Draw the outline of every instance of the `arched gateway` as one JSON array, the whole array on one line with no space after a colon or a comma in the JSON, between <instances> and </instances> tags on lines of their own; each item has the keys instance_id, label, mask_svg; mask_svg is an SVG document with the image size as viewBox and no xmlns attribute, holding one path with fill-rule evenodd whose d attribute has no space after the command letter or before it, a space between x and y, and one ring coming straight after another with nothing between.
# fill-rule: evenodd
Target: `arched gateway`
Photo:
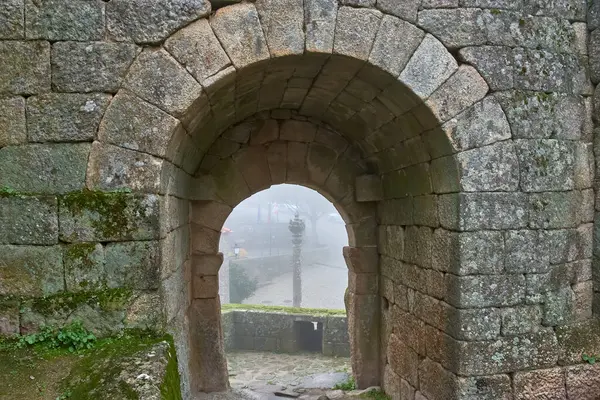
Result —
<instances>
[{"instance_id":1,"label":"arched gateway","mask_svg":"<svg viewBox=\"0 0 600 400\"><path fill-rule=\"evenodd\" d=\"M63 242L146 241L159 267L152 288L159 287L158 303L165 307L161 322L174 334L184 394L227 390L228 378L221 327L217 278L223 255L218 254L219 231L233 207L251 195L279 183L292 183L314 188L333 202L345 220L350 241L344 253L349 269L348 310L353 370L360 388L380 384L395 398L412 399L416 391L426 399L507 399L519 393L535 393L541 375L564 391L569 379L589 372L579 361L575 338L592 332L583 325L591 319L591 227L593 207L591 148L585 135L586 78L563 75L569 86L525 84L538 60L528 53L505 64L509 72L490 71L505 65L499 58L490 46L513 25L536 24L537 16L523 21L517 12L472 9L420 11L418 25L372 7L356 7L368 2L324 0L260 0L223 7L207 18L189 17L177 26L166 24L147 36L143 25L154 20L109 25L131 11L122 1L114 0L105 4L109 35L117 39L153 45L140 49L132 45L130 59L107 107L89 151L85 187L96 193L128 190L119 197L119 211L160 227L148 234L143 227L128 225L125 233L115 231L118 220L94 236L80 227L96 217L77 217L86 206L59 190L61 229ZM472 48L462 44L470 41L447 31L456 17L476 12L485 25L467 24L470 37L486 36ZM563 26L575 48L581 48L576 26ZM60 47L54 44L54 79L61 76ZM545 120L554 125L547 136L530 133ZM530 38L515 37L511 46L528 48L537 31ZM9 146L0 150L0 160L18 160ZM594 351L599 341L588 334L585 351ZM52 81L58 91L72 83ZM552 112L563 113L550 121ZM567 120L580 124L574 129Z\"/></svg>"}]
</instances>

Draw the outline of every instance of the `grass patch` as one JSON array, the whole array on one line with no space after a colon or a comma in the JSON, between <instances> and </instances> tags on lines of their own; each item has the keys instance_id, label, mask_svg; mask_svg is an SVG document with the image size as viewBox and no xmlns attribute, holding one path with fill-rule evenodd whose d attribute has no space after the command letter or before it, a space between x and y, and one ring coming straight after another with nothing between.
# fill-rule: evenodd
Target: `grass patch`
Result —
<instances>
[{"instance_id":1,"label":"grass patch","mask_svg":"<svg viewBox=\"0 0 600 400\"><path fill-rule=\"evenodd\" d=\"M350 376L347 381L336 384L333 388L335 390L351 391L356 389L356 383L354 379L354 377Z\"/></svg>"},{"instance_id":2,"label":"grass patch","mask_svg":"<svg viewBox=\"0 0 600 400\"><path fill-rule=\"evenodd\" d=\"M382 391L376 390L377 391L371 391L363 394L359 397L366 399L375 400L391 400L391 398Z\"/></svg>"},{"instance_id":3,"label":"grass patch","mask_svg":"<svg viewBox=\"0 0 600 400\"><path fill-rule=\"evenodd\" d=\"M279 306L262 305L242 304L225 304L221 306L222 311L243 310L253 311L274 312L293 314L327 315L338 316L345 316L347 311L340 309L328 309L306 308Z\"/></svg>"}]
</instances>

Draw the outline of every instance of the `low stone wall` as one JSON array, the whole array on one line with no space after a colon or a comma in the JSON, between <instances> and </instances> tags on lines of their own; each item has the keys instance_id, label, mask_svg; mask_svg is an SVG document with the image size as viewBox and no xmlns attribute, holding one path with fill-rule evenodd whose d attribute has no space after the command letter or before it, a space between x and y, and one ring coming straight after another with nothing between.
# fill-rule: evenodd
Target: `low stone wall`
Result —
<instances>
[{"instance_id":1,"label":"low stone wall","mask_svg":"<svg viewBox=\"0 0 600 400\"><path fill-rule=\"evenodd\" d=\"M287 353L295 353L303 351L297 340L297 323L301 321L308 322L314 322L322 324L322 354L328 356L350 357L347 317L343 315L335 315L290 313L273 311L245 310L225 310L222 314L222 321L224 336L225 351L240 350L269 351Z\"/></svg>"}]
</instances>

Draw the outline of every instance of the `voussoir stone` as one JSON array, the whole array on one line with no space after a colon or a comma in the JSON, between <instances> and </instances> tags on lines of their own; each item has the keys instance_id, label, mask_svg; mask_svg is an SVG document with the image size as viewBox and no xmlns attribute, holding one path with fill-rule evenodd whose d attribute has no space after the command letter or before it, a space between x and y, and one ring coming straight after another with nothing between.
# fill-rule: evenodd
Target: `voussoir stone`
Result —
<instances>
[{"instance_id":1,"label":"voussoir stone","mask_svg":"<svg viewBox=\"0 0 600 400\"><path fill-rule=\"evenodd\" d=\"M417 19L417 12L421 2L420 0L408 0L404 1L388 0L377 0L377 8L383 12L389 14L399 17L406 21L413 23L415 23Z\"/></svg>"},{"instance_id":2,"label":"voussoir stone","mask_svg":"<svg viewBox=\"0 0 600 400\"><path fill-rule=\"evenodd\" d=\"M0 295L35 296L50 295L64 290L63 263L61 246L9 246L0 246Z\"/></svg>"},{"instance_id":3,"label":"voussoir stone","mask_svg":"<svg viewBox=\"0 0 600 400\"><path fill-rule=\"evenodd\" d=\"M25 21L24 14L24 0L5 0L3 3L2 9L0 9L0 39L22 39L25 33L24 28Z\"/></svg>"},{"instance_id":4,"label":"voussoir stone","mask_svg":"<svg viewBox=\"0 0 600 400\"><path fill-rule=\"evenodd\" d=\"M209 23L206 19L202 19L180 30L170 37L165 43L165 47L181 65L201 83L207 78L222 70L230 64L230 60L212 30Z\"/></svg>"},{"instance_id":5,"label":"voussoir stone","mask_svg":"<svg viewBox=\"0 0 600 400\"><path fill-rule=\"evenodd\" d=\"M193 77L164 50L146 50L140 54L130 69L124 86L143 99L176 117L183 117L186 113L195 111L196 104L201 97L202 87Z\"/></svg>"},{"instance_id":6,"label":"voussoir stone","mask_svg":"<svg viewBox=\"0 0 600 400\"><path fill-rule=\"evenodd\" d=\"M427 34L413 55L400 75L399 79L421 98L427 98L445 81L458 69L457 62L441 42L431 35Z\"/></svg>"},{"instance_id":7,"label":"voussoir stone","mask_svg":"<svg viewBox=\"0 0 600 400\"><path fill-rule=\"evenodd\" d=\"M54 41L65 40L85 41L94 40L103 40L105 31L104 16L104 4L101 0L81 1L46 0L40 1L26 0L25 5L26 37L30 39L42 39Z\"/></svg>"},{"instance_id":8,"label":"voussoir stone","mask_svg":"<svg viewBox=\"0 0 600 400\"><path fill-rule=\"evenodd\" d=\"M52 45L52 85L59 92L108 92L113 93L118 91L129 67L140 51L139 47L130 43L84 42L58 42Z\"/></svg>"},{"instance_id":9,"label":"voussoir stone","mask_svg":"<svg viewBox=\"0 0 600 400\"><path fill-rule=\"evenodd\" d=\"M170 34L196 20L209 15L211 8L210 0L173 0L166 2L154 2L150 4L145 0L112 0L106 6L106 15L108 34L117 41L132 41L138 43L158 43L167 38Z\"/></svg>"},{"instance_id":10,"label":"voussoir stone","mask_svg":"<svg viewBox=\"0 0 600 400\"><path fill-rule=\"evenodd\" d=\"M331 53L333 50L338 4L337 0L304 0L304 14L306 34L306 50L310 52Z\"/></svg>"},{"instance_id":11,"label":"voussoir stone","mask_svg":"<svg viewBox=\"0 0 600 400\"><path fill-rule=\"evenodd\" d=\"M364 8L340 7L337 14L337 23L335 33L335 38L333 52L336 54L340 54L352 57L361 60L367 60L382 20L383 14L376 10Z\"/></svg>"},{"instance_id":12,"label":"voussoir stone","mask_svg":"<svg viewBox=\"0 0 600 400\"><path fill-rule=\"evenodd\" d=\"M397 77L404 68L424 37L425 33L411 24L398 18L386 15L383 18L369 57L369 62L379 67ZM404 40L396 40L401 36Z\"/></svg>"},{"instance_id":13,"label":"voussoir stone","mask_svg":"<svg viewBox=\"0 0 600 400\"><path fill-rule=\"evenodd\" d=\"M90 150L90 144L83 143L79 144L35 144L7 147L0 149L0 187L7 187L23 193L33 193L56 194L82 189L84 185L87 160Z\"/></svg>"},{"instance_id":14,"label":"voussoir stone","mask_svg":"<svg viewBox=\"0 0 600 400\"><path fill-rule=\"evenodd\" d=\"M500 46L478 46L474 47L466 47L459 50L459 55L461 60L474 66L486 81L491 90L495 91L511 89L513 86L513 53L511 48Z\"/></svg>"},{"instance_id":15,"label":"voussoir stone","mask_svg":"<svg viewBox=\"0 0 600 400\"><path fill-rule=\"evenodd\" d=\"M103 94L49 94L29 97L27 101L27 125L29 142L59 142L90 141L94 139L101 119L111 99L111 95Z\"/></svg>"},{"instance_id":16,"label":"voussoir stone","mask_svg":"<svg viewBox=\"0 0 600 400\"><path fill-rule=\"evenodd\" d=\"M0 148L11 145L15 145L23 143L27 140L25 109L25 99L21 97L8 97L4 98L0 98Z\"/></svg>"},{"instance_id":17,"label":"voussoir stone","mask_svg":"<svg viewBox=\"0 0 600 400\"><path fill-rule=\"evenodd\" d=\"M144 152L161 157L166 157L170 155L168 151L170 139L175 136L180 137L175 131L183 129L179 121L175 118L149 103L125 91L121 91L114 97L103 118L98 133L98 140L125 148Z\"/></svg>"},{"instance_id":18,"label":"voussoir stone","mask_svg":"<svg viewBox=\"0 0 600 400\"><path fill-rule=\"evenodd\" d=\"M257 0L255 3L263 30L267 41L270 53L274 57L296 54L303 54L305 45L304 26L304 17L303 0Z\"/></svg>"},{"instance_id":19,"label":"voussoir stone","mask_svg":"<svg viewBox=\"0 0 600 400\"><path fill-rule=\"evenodd\" d=\"M464 8L446 10L442 9L420 11L418 15L418 26L436 36L445 45L449 48L454 49L469 46L474 46L484 44L487 40L487 35L483 13L480 9L472 8L470 9Z\"/></svg>"},{"instance_id":20,"label":"voussoir stone","mask_svg":"<svg viewBox=\"0 0 600 400\"><path fill-rule=\"evenodd\" d=\"M50 91L50 43L42 41L0 41L0 70L2 70L2 74L0 74L0 93L8 93L28 95Z\"/></svg>"},{"instance_id":21,"label":"voussoir stone","mask_svg":"<svg viewBox=\"0 0 600 400\"><path fill-rule=\"evenodd\" d=\"M214 32L236 68L242 68L256 62L265 60L270 58L267 42L264 36L258 13L254 5L250 3L242 3L219 9L210 21Z\"/></svg>"}]
</instances>

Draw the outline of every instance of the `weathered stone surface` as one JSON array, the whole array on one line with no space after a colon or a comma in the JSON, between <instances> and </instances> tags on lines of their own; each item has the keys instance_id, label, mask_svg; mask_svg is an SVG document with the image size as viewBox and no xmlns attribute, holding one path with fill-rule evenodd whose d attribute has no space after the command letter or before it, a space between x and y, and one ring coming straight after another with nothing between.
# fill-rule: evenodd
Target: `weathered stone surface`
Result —
<instances>
[{"instance_id":1,"label":"weathered stone surface","mask_svg":"<svg viewBox=\"0 0 600 400\"><path fill-rule=\"evenodd\" d=\"M90 148L89 144L33 144L14 147L7 147L0 149L0 169L2 173L0 177L0 187L7 187L21 193L33 193L56 194L82 189L84 185L86 166Z\"/></svg>"},{"instance_id":2,"label":"weathered stone surface","mask_svg":"<svg viewBox=\"0 0 600 400\"><path fill-rule=\"evenodd\" d=\"M5 98L0 98L0 148L2 147L24 143L27 139L25 109L25 99L21 97L7 97Z\"/></svg>"},{"instance_id":3,"label":"weathered stone surface","mask_svg":"<svg viewBox=\"0 0 600 400\"><path fill-rule=\"evenodd\" d=\"M217 163L212 173L216 186L216 192L221 199L229 206L234 207L239 203L251 195L251 193L243 176L232 159L223 159ZM272 175L272 169L270 169Z\"/></svg>"},{"instance_id":4,"label":"weathered stone surface","mask_svg":"<svg viewBox=\"0 0 600 400\"><path fill-rule=\"evenodd\" d=\"M418 377L418 354L415 352L399 339L397 335L393 334L390 337L387 350L387 357L393 371L400 377L404 379L412 385L417 387Z\"/></svg>"},{"instance_id":5,"label":"weathered stone surface","mask_svg":"<svg viewBox=\"0 0 600 400\"><path fill-rule=\"evenodd\" d=\"M103 142L117 145L129 149L148 153L160 157L172 159L174 155L169 146L170 138L182 137L185 133L178 120L156 107L125 91L121 91L112 101L105 114L98 132L98 139Z\"/></svg>"},{"instance_id":6,"label":"weathered stone surface","mask_svg":"<svg viewBox=\"0 0 600 400\"><path fill-rule=\"evenodd\" d=\"M426 103L437 118L443 122L448 120L480 100L487 94L489 88L485 81L473 67L463 65L445 82L428 98Z\"/></svg>"},{"instance_id":7,"label":"weathered stone surface","mask_svg":"<svg viewBox=\"0 0 600 400\"><path fill-rule=\"evenodd\" d=\"M336 21L338 6L338 2L334 0L304 0L304 13L306 42L305 47L307 52L330 53L333 51L334 40Z\"/></svg>"},{"instance_id":8,"label":"weathered stone surface","mask_svg":"<svg viewBox=\"0 0 600 400\"><path fill-rule=\"evenodd\" d=\"M60 198L59 206L60 232L60 239L65 242L80 242L138 240L145 240L158 238L159 230L158 222L159 208L159 197L154 195L144 195L125 193L107 193L85 191L68 194Z\"/></svg>"},{"instance_id":9,"label":"weathered stone surface","mask_svg":"<svg viewBox=\"0 0 600 400\"><path fill-rule=\"evenodd\" d=\"M425 9L450 8L454 8L458 7L459 3L459 0L422 0L421 4L421 8Z\"/></svg>"},{"instance_id":10,"label":"weathered stone surface","mask_svg":"<svg viewBox=\"0 0 600 400\"><path fill-rule=\"evenodd\" d=\"M88 188L99 190L110 190L127 189L137 191L143 191L151 193L159 193L161 182L161 171L164 161L144 153L120 148L112 145L94 142L91 150L86 181Z\"/></svg>"},{"instance_id":11,"label":"weathered stone surface","mask_svg":"<svg viewBox=\"0 0 600 400\"><path fill-rule=\"evenodd\" d=\"M333 50L334 54L340 54L356 58L362 60L367 60L380 25L383 16L379 11L366 8L362 8L340 7L337 14L337 23L335 33L335 40Z\"/></svg>"},{"instance_id":12,"label":"weathered stone surface","mask_svg":"<svg viewBox=\"0 0 600 400\"><path fill-rule=\"evenodd\" d=\"M517 149L519 160L521 180L521 188L525 191L531 192L536 191L568 190L574 188L574 175L575 149L572 141L562 141L551 139L544 139L542 140L518 140L514 142Z\"/></svg>"},{"instance_id":13,"label":"weathered stone surface","mask_svg":"<svg viewBox=\"0 0 600 400\"><path fill-rule=\"evenodd\" d=\"M434 35L447 47L453 49L469 46L481 45L487 42L487 33L485 29L485 22L483 12L479 9L465 9L461 8L452 10L424 10L418 13L418 25L426 31Z\"/></svg>"},{"instance_id":14,"label":"weathered stone surface","mask_svg":"<svg viewBox=\"0 0 600 400\"><path fill-rule=\"evenodd\" d=\"M164 50L146 50L140 54L130 69L124 86L143 99L176 117L184 117L187 113L192 114L199 111L202 88L194 78L190 75Z\"/></svg>"},{"instance_id":15,"label":"weathered stone surface","mask_svg":"<svg viewBox=\"0 0 600 400\"><path fill-rule=\"evenodd\" d=\"M459 275L484 274L498 274L503 271L505 254L504 245L504 239L502 233L494 231L462 232L463 233L454 232L443 229L436 229L433 238L432 265L434 269Z\"/></svg>"},{"instance_id":16,"label":"weathered stone surface","mask_svg":"<svg viewBox=\"0 0 600 400\"><path fill-rule=\"evenodd\" d=\"M99 243L81 243L65 246L63 257L65 269L65 276L66 290L71 291L87 291L100 290L106 287L106 277L104 268L105 260L104 247Z\"/></svg>"},{"instance_id":17,"label":"weathered stone surface","mask_svg":"<svg viewBox=\"0 0 600 400\"><path fill-rule=\"evenodd\" d=\"M111 99L111 95L101 94L44 94L27 98L27 125L29 142L63 142L90 141L94 139L101 119Z\"/></svg>"},{"instance_id":18,"label":"weathered stone surface","mask_svg":"<svg viewBox=\"0 0 600 400\"><path fill-rule=\"evenodd\" d=\"M315 136L317 131L317 126L309 122L304 121L288 120L284 120L281 124L279 135L279 139L283 140L292 141L305 142L309 143L315 140Z\"/></svg>"},{"instance_id":19,"label":"weathered stone surface","mask_svg":"<svg viewBox=\"0 0 600 400\"><path fill-rule=\"evenodd\" d=\"M64 92L106 92L115 93L119 89L128 69L139 52L139 48L133 44L124 43L88 42L55 42L52 47L52 84L57 91Z\"/></svg>"},{"instance_id":20,"label":"weathered stone surface","mask_svg":"<svg viewBox=\"0 0 600 400\"><path fill-rule=\"evenodd\" d=\"M525 295L525 285L526 283L524 275L494 275L472 276L459 276L447 274L447 284L450 289L447 300L452 305L459 308L506 306L516 305L523 302Z\"/></svg>"},{"instance_id":21,"label":"weathered stone surface","mask_svg":"<svg viewBox=\"0 0 600 400\"><path fill-rule=\"evenodd\" d=\"M562 368L553 368L536 371L526 372L517 372L514 376L515 400L527 400L540 398L544 398L550 400L556 400L568 398L565 388L565 374Z\"/></svg>"},{"instance_id":22,"label":"weathered stone surface","mask_svg":"<svg viewBox=\"0 0 600 400\"><path fill-rule=\"evenodd\" d=\"M519 184L519 164L514 144L507 141L465 151L457 154L456 158L460 172L460 185L462 190L466 192L483 191L513 191L517 189ZM435 169L435 160L432 164L432 170ZM436 184L434 180L434 189L439 192L436 188ZM434 178L439 175L432 172Z\"/></svg>"},{"instance_id":23,"label":"weathered stone surface","mask_svg":"<svg viewBox=\"0 0 600 400\"><path fill-rule=\"evenodd\" d=\"M238 69L263 60L269 59L270 56L267 43L260 22L258 12L253 4L246 3L242 4L238 4L218 10L210 22L215 33L234 65Z\"/></svg>"},{"instance_id":24,"label":"weathered stone surface","mask_svg":"<svg viewBox=\"0 0 600 400\"><path fill-rule=\"evenodd\" d=\"M530 227L535 228L553 229L562 228L573 228L582 222L588 222L589 214L585 209L586 205L585 201L585 192L572 191L566 192L557 192L535 193L530 195L529 200Z\"/></svg>"},{"instance_id":25,"label":"weathered stone surface","mask_svg":"<svg viewBox=\"0 0 600 400\"><path fill-rule=\"evenodd\" d=\"M465 356L458 362L455 372L462 375L488 375L511 372L527 369L546 368L554 366L557 360L557 340L552 330L523 335L516 337L500 338L494 341L458 342L459 351Z\"/></svg>"},{"instance_id":26,"label":"weathered stone surface","mask_svg":"<svg viewBox=\"0 0 600 400\"><path fill-rule=\"evenodd\" d=\"M417 19L417 12L420 5L420 0L394 1L396 0L377 0L377 8L385 13L393 15L399 17L404 20L413 23L415 23Z\"/></svg>"},{"instance_id":27,"label":"weathered stone surface","mask_svg":"<svg viewBox=\"0 0 600 400\"><path fill-rule=\"evenodd\" d=\"M60 246L0 246L0 295L35 296L50 295L64 290L64 285L62 251Z\"/></svg>"},{"instance_id":28,"label":"weathered stone surface","mask_svg":"<svg viewBox=\"0 0 600 400\"><path fill-rule=\"evenodd\" d=\"M536 0L532 1L524 2L527 11L535 15L545 15L572 20L578 20L580 21L585 20L586 8L586 2L583 0L572 0L559 2L549 3L542 0Z\"/></svg>"},{"instance_id":29,"label":"weathered stone surface","mask_svg":"<svg viewBox=\"0 0 600 400\"><path fill-rule=\"evenodd\" d=\"M589 54L589 60L590 78L592 82L596 84L596 83L600 82L600 54L599 56L600 48L600 32L596 30L591 32L588 44Z\"/></svg>"},{"instance_id":30,"label":"weathered stone surface","mask_svg":"<svg viewBox=\"0 0 600 400\"><path fill-rule=\"evenodd\" d=\"M104 20L104 4L100 1L79 1L67 2L59 0L46 0L39 2L32 0L25 0L25 15L26 35L27 39L41 39L54 41L65 40L85 41L90 40L103 40L105 31Z\"/></svg>"},{"instance_id":31,"label":"weathered stone surface","mask_svg":"<svg viewBox=\"0 0 600 400\"><path fill-rule=\"evenodd\" d=\"M422 98L427 98L445 81L458 69L457 62L447 50L441 42L431 35L427 34L413 55L400 75L399 80L415 92L415 94Z\"/></svg>"},{"instance_id":32,"label":"weathered stone surface","mask_svg":"<svg viewBox=\"0 0 600 400\"><path fill-rule=\"evenodd\" d=\"M411 24L398 18L385 15L383 18L369 57L369 62L379 67L388 72L395 77L399 76L413 54L425 36L424 32L415 27ZM398 37L405 38L401 41L397 40Z\"/></svg>"},{"instance_id":33,"label":"weathered stone surface","mask_svg":"<svg viewBox=\"0 0 600 400\"><path fill-rule=\"evenodd\" d=\"M157 43L163 41L172 33L197 19L207 16L211 10L210 2L206 0L176 0L168 2L159 2L150 7L144 0L112 0L106 6L106 15L108 34L117 41L132 41L138 43Z\"/></svg>"},{"instance_id":34,"label":"weathered stone surface","mask_svg":"<svg viewBox=\"0 0 600 400\"><path fill-rule=\"evenodd\" d=\"M24 10L24 0L6 0L3 5L3 7L0 11L0 39L23 39L25 34L24 27L25 23Z\"/></svg>"},{"instance_id":35,"label":"weathered stone surface","mask_svg":"<svg viewBox=\"0 0 600 400\"><path fill-rule=\"evenodd\" d=\"M440 196L440 217L443 209L454 204L456 200L460 199L462 206L459 212L459 218L455 223L447 222L464 230L495 229L510 229L523 228L527 226L528 218L528 206L526 194L518 193L466 193L464 194Z\"/></svg>"},{"instance_id":36,"label":"weathered stone surface","mask_svg":"<svg viewBox=\"0 0 600 400\"><path fill-rule=\"evenodd\" d=\"M305 45L304 28L304 13L302 0L257 0L255 4L271 55L275 57L297 54L303 54Z\"/></svg>"},{"instance_id":37,"label":"weathered stone surface","mask_svg":"<svg viewBox=\"0 0 600 400\"><path fill-rule=\"evenodd\" d=\"M511 89L513 88L513 56L512 49L508 47L492 46L479 46L475 47L467 47L460 49L459 54L461 60L474 66L483 77L489 86L491 90L496 91Z\"/></svg>"},{"instance_id":38,"label":"weathered stone surface","mask_svg":"<svg viewBox=\"0 0 600 400\"><path fill-rule=\"evenodd\" d=\"M517 231L510 231L506 232L505 237L506 252L505 267L506 271L513 273L541 273L548 272L550 267L550 250L548 237L545 232L533 230L519 230Z\"/></svg>"},{"instance_id":39,"label":"weathered stone surface","mask_svg":"<svg viewBox=\"0 0 600 400\"><path fill-rule=\"evenodd\" d=\"M131 288L143 290L152 289L157 289L159 286L159 271L160 255L158 242L154 241L139 242L109 243L105 248L105 266L107 286L111 288Z\"/></svg>"},{"instance_id":40,"label":"weathered stone surface","mask_svg":"<svg viewBox=\"0 0 600 400\"><path fill-rule=\"evenodd\" d=\"M589 355L594 355L600 353L600 337L597 332L600 326L600 322L596 319L590 319L590 320L569 325L559 326L555 328L559 346L558 361L560 365L569 365L583 362L582 357L584 354Z\"/></svg>"},{"instance_id":41,"label":"weathered stone surface","mask_svg":"<svg viewBox=\"0 0 600 400\"><path fill-rule=\"evenodd\" d=\"M379 176L375 175L363 175L356 178L356 200L360 202L379 201L383 199L383 192L381 184L381 180Z\"/></svg>"},{"instance_id":42,"label":"weathered stone surface","mask_svg":"<svg viewBox=\"0 0 600 400\"><path fill-rule=\"evenodd\" d=\"M270 172L267 157L267 152L263 146L252 146L241 149L233 155L233 159L236 164L238 169L242 174L248 186L252 193L267 189L271 186Z\"/></svg>"},{"instance_id":43,"label":"weathered stone surface","mask_svg":"<svg viewBox=\"0 0 600 400\"><path fill-rule=\"evenodd\" d=\"M502 310L502 328L501 332L503 336L516 336L525 333L532 332L536 332L542 329L542 318L543 314L542 309L539 305L532 305L530 306L520 306L512 308L507 308Z\"/></svg>"},{"instance_id":44,"label":"weathered stone surface","mask_svg":"<svg viewBox=\"0 0 600 400\"><path fill-rule=\"evenodd\" d=\"M19 325L19 304L15 300L10 302L4 302L0 303L0 337L8 337L15 336L20 334Z\"/></svg>"},{"instance_id":45,"label":"weathered stone surface","mask_svg":"<svg viewBox=\"0 0 600 400\"><path fill-rule=\"evenodd\" d=\"M585 117L585 108L581 97L563 95L555 93L512 91L499 93L494 96L505 110L514 138L534 138L579 139L582 134Z\"/></svg>"},{"instance_id":46,"label":"weathered stone surface","mask_svg":"<svg viewBox=\"0 0 600 400\"><path fill-rule=\"evenodd\" d=\"M585 364L575 366L567 367L565 372L566 376L566 389L568 398L587 400L593 400L597 395L599 389L600 391L600 365L596 364L593 365Z\"/></svg>"},{"instance_id":47,"label":"weathered stone surface","mask_svg":"<svg viewBox=\"0 0 600 400\"><path fill-rule=\"evenodd\" d=\"M0 197L0 242L11 244L50 245L58 243L58 231L57 202L55 197L38 197L11 196L4 198Z\"/></svg>"},{"instance_id":48,"label":"weathered stone surface","mask_svg":"<svg viewBox=\"0 0 600 400\"><path fill-rule=\"evenodd\" d=\"M22 41L1 41L0 46L0 67L3 72L0 76L0 93L8 93L28 95L50 91L50 46L48 42L40 41L20 42Z\"/></svg>"},{"instance_id":49,"label":"weathered stone surface","mask_svg":"<svg viewBox=\"0 0 600 400\"><path fill-rule=\"evenodd\" d=\"M482 376L463 378L458 378L458 398L472 400L513 400L513 391L510 377L507 375L492 375L488 376Z\"/></svg>"},{"instance_id":50,"label":"weathered stone surface","mask_svg":"<svg viewBox=\"0 0 600 400\"><path fill-rule=\"evenodd\" d=\"M419 386L420 390L427 398L434 399L447 399L456 398L457 384L457 376L445 369L438 363L434 362L427 358L419 364Z\"/></svg>"}]
</instances>

